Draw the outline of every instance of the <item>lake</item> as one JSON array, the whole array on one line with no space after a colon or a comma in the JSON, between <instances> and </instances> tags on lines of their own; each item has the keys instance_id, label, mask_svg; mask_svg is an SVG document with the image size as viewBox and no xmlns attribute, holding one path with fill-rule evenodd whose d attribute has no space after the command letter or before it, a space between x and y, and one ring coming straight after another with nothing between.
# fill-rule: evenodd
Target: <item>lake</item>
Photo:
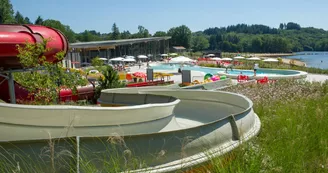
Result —
<instances>
[{"instance_id":1,"label":"lake","mask_svg":"<svg viewBox=\"0 0 328 173\"><path fill-rule=\"evenodd\" d=\"M307 64L307 67L313 67L325 69L328 69L328 52L299 52L295 54L297 55L285 57L283 58L296 59L303 61Z\"/></svg>"}]
</instances>

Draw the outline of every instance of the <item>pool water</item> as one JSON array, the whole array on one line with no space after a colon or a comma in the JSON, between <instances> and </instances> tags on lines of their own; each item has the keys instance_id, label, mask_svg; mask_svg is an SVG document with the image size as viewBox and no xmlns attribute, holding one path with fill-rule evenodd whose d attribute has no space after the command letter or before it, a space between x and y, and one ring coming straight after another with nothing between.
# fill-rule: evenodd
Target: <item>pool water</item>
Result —
<instances>
[{"instance_id":1,"label":"pool water","mask_svg":"<svg viewBox=\"0 0 328 173\"><path fill-rule=\"evenodd\" d=\"M289 75L295 75L300 73L298 71L282 70L258 69L256 74L258 75L256 76L270 76ZM214 74L221 73L225 73L226 68L212 68L197 66L192 66L186 65L182 67L182 70L186 70L199 71L201 72ZM178 71L179 65L171 64L173 65L163 64L159 64L161 65L152 66L152 67L155 71L157 70L161 70ZM232 72L229 68L228 70L228 74L235 75L240 75L240 74L249 76L253 76L254 74L253 70L241 70L233 69Z\"/></svg>"}]
</instances>

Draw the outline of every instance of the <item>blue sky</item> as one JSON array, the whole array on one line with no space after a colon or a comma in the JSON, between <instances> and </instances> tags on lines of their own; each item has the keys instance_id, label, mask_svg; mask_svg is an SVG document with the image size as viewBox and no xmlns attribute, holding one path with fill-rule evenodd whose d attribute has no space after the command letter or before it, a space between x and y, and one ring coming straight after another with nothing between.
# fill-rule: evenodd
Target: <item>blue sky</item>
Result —
<instances>
[{"instance_id":1,"label":"blue sky","mask_svg":"<svg viewBox=\"0 0 328 173\"><path fill-rule=\"evenodd\" d=\"M327 14L328 4L328 0L231 0L227 1L219 0L11 0L15 11L18 10L25 16L29 17L33 21L40 15L45 19L54 19L59 20L64 24L68 25L76 32L81 32L85 30L95 30L103 33L107 33L111 31L111 27L114 22L118 25L120 31L127 30L131 32L136 32L138 25L142 25L152 33L160 30L165 31L172 27L185 24L193 31L203 30L210 27L218 27L232 25L240 23L253 24L264 24L273 27L278 27L280 23L292 21L298 23L302 26L311 26L328 30Z\"/></svg>"}]
</instances>

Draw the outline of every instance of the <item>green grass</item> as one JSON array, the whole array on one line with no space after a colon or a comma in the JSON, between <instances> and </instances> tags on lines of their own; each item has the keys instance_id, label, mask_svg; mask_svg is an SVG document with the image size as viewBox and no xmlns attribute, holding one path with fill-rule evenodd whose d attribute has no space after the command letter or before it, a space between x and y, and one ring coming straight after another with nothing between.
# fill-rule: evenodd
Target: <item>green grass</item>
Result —
<instances>
[{"instance_id":1,"label":"green grass","mask_svg":"<svg viewBox=\"0 0 328 173\"><path fill-rule=\"evenodd\" d=\"M328 172L328 94L327 96L328 87L327 83L322 85L318 83L310 84L311 83L292 81L284 81L268 86L262 86L244 87L240 86L226 90L236 92L246 95L254 101L254 110L259 115L262 125L260 135L253 140L223 157L217 158L212 160L212 171L215 172L294 172L302 172L306 173L313 172Z\"/></svg>"}]
</instances>

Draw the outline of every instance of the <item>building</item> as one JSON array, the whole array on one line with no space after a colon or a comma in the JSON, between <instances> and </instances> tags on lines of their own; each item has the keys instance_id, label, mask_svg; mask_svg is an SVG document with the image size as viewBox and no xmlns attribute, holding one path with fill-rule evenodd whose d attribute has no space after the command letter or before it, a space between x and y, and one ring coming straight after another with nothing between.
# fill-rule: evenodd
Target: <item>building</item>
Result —
<instances>
[{"instance_id":1,"label":"building","mask_svg":"<svg viewBox=\"0 0 328 173\"><path fill-rule=\"evenodd\" d=\"M186 48L182 46L174 46L171 48L171 52L180 53L182 53L186 51Z\"/></svg>"},{"instance_id":2,"label":"building","mask_svg":"<svg viewBox=\"0 0 328 173\"><path fill-rule=\"evenodd\" d=\"M218 50L209 50L207 51L203 51L203 57L204 57L209 54L214 54L216 58L217 57L220 57L221 59L222 53L222 52Z\"/></svg>"},{"instance_id":3,"label":"building","mask_svg":"<svg viewBox=\"0 0 328 173\"><path fill-rule=\"evenodd\" d=\"M156 60L160 58L160 54L169 53L169 40L172 37L151 37L147 38L127 39L118 40L98 41L88 42L70 43L70 49L67 55L63 61L63 66L71 68L77 68L86 63L91 63L91 60L96 57L105 58L109 59L117 57L121 57L125 55L133 56L137 57L139 55L145 55L149 56L150 60Z\"/></svg>"}]
</instances>

